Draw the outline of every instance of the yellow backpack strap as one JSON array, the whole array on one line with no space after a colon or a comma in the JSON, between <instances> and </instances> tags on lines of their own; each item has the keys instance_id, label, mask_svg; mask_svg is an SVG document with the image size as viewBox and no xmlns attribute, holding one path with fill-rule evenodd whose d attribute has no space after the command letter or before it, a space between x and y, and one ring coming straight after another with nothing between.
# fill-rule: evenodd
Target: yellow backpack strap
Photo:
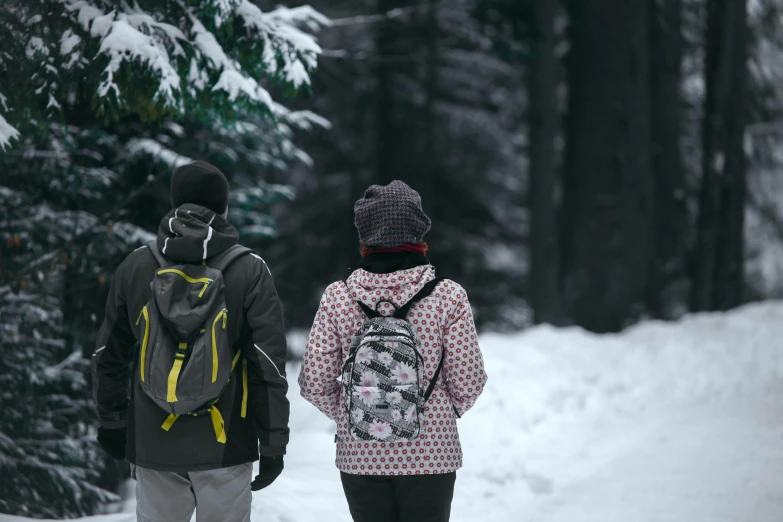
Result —
<instances>
[{"instance_id":1,"label":"yellow backpack strap","mask_svg":"<svg viewBox=\"0 0 783 522\"><path fill-rule=\"evenodd\" d=\"M149 337L150 329L149 314L146 304L142 309L136 324L138 325L143 315L145 322L145 331L141 346L140 363L140 378L143 383L145 380L145 375L146 353Z\"/></svg>"},{"instance_id":2,"label":"yellow backpack strap","mask_svg":"<svg viewBox=\"0 0 783 522\"><path fill-rule=\"evenodd\" d=\"M209 410L216 436L216 440L220 443L225 444L227 439L223 416L214 404ZM175 356L175 362L169 377L169 398L174 393L172 390L172 381L175 390L182 359L184 359L184 352L187 348L187 343L181 343L178 352ZM242 417L246 417L247 399L247 361L243 359L243 384ZM161 426L165 431L169 431L180 415L170 414ZM236 366L242 352L238 352L233 361L232 366ZM176 397L174 394L174 400L168 402L176 402ZM182 354L182 358L178 357Z\"/></svg>"},{"instance_id":3,"label":"yellow backpack strap","mask_svg":"<svg viewBox=\"0 0 783 522\"><path fill-rule=\"evenodd\" d=\"M241 355L241 350L238 350L232 362L232 373L237 363Z\"/></svg>"},{"instance_id":4,"label":"yellow backpack strap","mask_svg":"<svg viewBox=\"0 0 783 522\"><path fill-rule=\"evenodd\" d=\"M210 411L213 425L215 431L217 442L224 444L226 443L226 435L225 430L224 421L221 414L216 406L212 406L209 411Z\"/></svg>"},{"instance_id":5,"label":"yellow backpack strap","mask_svg":"<svg viewBox=\"0 0 783 522\"><path fill-rule=\"evenodd\" d=\"M226 329L227 311L225 308L219 312L213 321L211 338L212 342L212 354L213 358L212 369L212 383L216 382L218 374L218 351L216 335L216 327L221 318L223 319L223 329Z\"/></svg>"},{"instance_id":6,"label":"yellow backpack strap","mask_svg":"<svg viewBox=\"0 0 783 522\"><path fill-rule=\"evenodd\" d=\"M176 394L176 388L179 376L185 356L188 345L187 343L179 343L178 350L175 355L175 359L171 370L168 377L167 402L173 403L178 401Z\"/></svg>"},{"instance_id":7,"label":"yellow backpack strap","mask_svg":"<svg viewBox=\"0 0 783 522\"><path fill-rule=\"evenodd\" d=\"M167 431L171 430L170 429L176 421L180 415L170 414L161 426L163 430Z\"/></svg>"},{"instance_id":8,"label":"yellow backpack strap","mask_svg":"<svg viewBox=\"0 0 783 522\"><path fill-rule=\"evenodd\" d=\"M241 418L246 418L247 414L248 392L248 365L247 360L243 358L242 367L242 377L243 391L241 407Z\"/></svg>"}]
</instances>

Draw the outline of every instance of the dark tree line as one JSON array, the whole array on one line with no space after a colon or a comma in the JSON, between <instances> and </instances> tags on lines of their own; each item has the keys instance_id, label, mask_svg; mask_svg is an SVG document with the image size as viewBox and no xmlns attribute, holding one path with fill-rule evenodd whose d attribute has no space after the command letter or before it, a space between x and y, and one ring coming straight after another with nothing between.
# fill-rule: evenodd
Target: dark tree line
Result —
<instances>
[{"instance_id":1,"label":"dark tree line","mask_svg":"<svg viewBox=\"0 0 783 522\"><path fill-rule=\"evenodd\" d=\"M595 331L617 331L645 314L670 319L686 301L694 311L732 308L745 301L744 270L744 216L746 201L746 162L742 143L749 110L745 102L749 37L745 1L706 2L705 89L702 135L702 170L697 180L698 198L689 197L681 140L683 132L683 2L675 0L640 2L620 5L598 2L572 2L562 5L550 0L530 1L534 33L528 84L531 98L528 122L530 131L531 249L530 297L536 321L573 322ZM569 102L564 116L559 112L555 99L558 66L552 20L560 8L569 19L569 51L565 61ZM552 143L561 123L567 145L562 172L554 165ZM689 198L697 201L696 220L688 212ZM562 202L555 200L553 186L562 188Z\"/></svg>"},{"instance_id":2,"label":"dark tree line","mask_svg":"<svg viewBox=\"0 0 783 522\"><path fill-rule=\"evenodd\" d=\"M706 2L699 0L651 0L620 5L594 1L514 0L383 1L362 3L313 2L339 22L322 36L323 47L331 49L316 77L314 108L335 124L329 134L305 138L305 147L316 158L316 177L303 171L289 177L300 198L280 214L281 236L266 246L273 260L300 256L314 244L330 254L286 264L279 276L286 301L314 303L323 285L346 274L359 263L350 207L368 185L402 178L420 191L435 226L428 237L432 261L444 275L461 281L472 295L482 327L512 328L535 322L580 325L595 331L617 331L643 317L674 319L689 310L714 310L737 306L755 294L743 281L746 166L741 137L751 116L746 94L752 81L747 66L758 31L750 31L745 2ZM288 307L291 324L307 327L309 307ZM685 95L686 85L703 84L703 92ZM769 10L780 9L773 0L765 1ZM297 285L306 276L316 284Z\"/></svg>"},{"instance_id":3,"label":"dark tree line","mask_svg":"<svg viewBox=\"0 0 783 522\"><path fill-rule=\"evenodd\" d=\"M331 131L303 137L302 147L314 157L315 167L281 175L279 181L289 181L297 190L297 200L279 214L280 236L262 246L271 266L281 266L274 274L287 308L289 324L302 328L310 327L313 309L327 283L345 278L359 263L358 241L353 224L352 206L369 185L401 179L420 191L434 227L427 237L431 260L443 275L458 280L471 291L480 324L489 327L520 327L527 323L524 299L524 239L526 223L524 212L523 146L520 142L524 108L521 53L514 47L496 52L480 14L481 2L470 0L449 2L384 0L377 2L312 2L335 19L335 26L323 33L319 43L328 50L314 77L314 90L318 95L304 102L333 123Z\"/></svg>"}]
</instances>

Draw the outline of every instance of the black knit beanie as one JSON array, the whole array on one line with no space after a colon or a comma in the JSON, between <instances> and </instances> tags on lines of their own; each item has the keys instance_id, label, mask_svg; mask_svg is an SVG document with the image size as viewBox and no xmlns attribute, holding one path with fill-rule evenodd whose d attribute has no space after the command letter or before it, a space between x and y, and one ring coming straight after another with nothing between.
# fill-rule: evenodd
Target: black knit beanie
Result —
<instances>
[{"instance_id":1,"label":"black knit beanie","mask_svg":"<svg viewBox=\"0 0 783 522\"><path fill-rule=\"evenodd\" d=\"M227 179L219 169L205 161L196 161L177 168L172 175L171 184L171 199L173 208L178 208L181 204L190 203L205 207L219 214L223 214L228 206L229 194L229 187Z\"/></svg>"},{"instance_id":2,"label":"black knit beanie","mask_svg":"<svg viewBox=\"0 0 783 522\"><path fill-rule=\"evenodd\" d=\"M357 201L354 207L356 227L361 241L366 245L372 247L394 247L406 244L414 244L422 242L424 235L430 230L431 224L430 218L424 213L419 193L401 181L397 180L385 186L373 185L366 192L363 198Z\"/></svg>"}]
</instances>

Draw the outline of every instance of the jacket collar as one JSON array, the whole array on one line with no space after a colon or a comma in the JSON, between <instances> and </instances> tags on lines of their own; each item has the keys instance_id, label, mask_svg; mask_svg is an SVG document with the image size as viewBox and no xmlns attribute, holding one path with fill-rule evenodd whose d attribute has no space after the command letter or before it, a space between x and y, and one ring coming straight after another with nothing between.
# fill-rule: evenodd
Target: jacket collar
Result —
<instances>
[{"instance_id":1,"label":"jacket collar","mask_svg":"<svg viewBox=\"0 0 783 522\"><path fill-rule=\"evenodd\" d=\"M203 261L221 253L236 243L238 239L238 231L225 218L211 210L195 204L184 204L168 213L161 222L158 230L157 245L159 249L166 257L178 262L195 263Z\"/></svg>"},{"instance_id":2,"label":"jacket collar","mask_svg":"<svg viewBox=\"0 0 783 522\"><path fill-rule=\"evenodd\" d=\"M390 273L372 273L363 269L355 270L345 283L349 290L348 295L353 300L360 301L375 310L380 301L391 300L398 309L411 299L430 281L435 277L435 269L430 265L421 265L415 267ZM387 303L382 303L378 310L384 315L388 315L394 311L393 307Z\"/></svg>"},{"instance_id":3,"label":"jacket collar","mask_svg":"<svg viewBox=\"0 0 783 522\"><path fill-rule=\"evenodd\" d=\"M427 257L414 252L388 252L386 253L374 253L362 258L359 268L374 274L385 274L422 266L429 265L430 263Z\"/></svg>"}]
</instances>

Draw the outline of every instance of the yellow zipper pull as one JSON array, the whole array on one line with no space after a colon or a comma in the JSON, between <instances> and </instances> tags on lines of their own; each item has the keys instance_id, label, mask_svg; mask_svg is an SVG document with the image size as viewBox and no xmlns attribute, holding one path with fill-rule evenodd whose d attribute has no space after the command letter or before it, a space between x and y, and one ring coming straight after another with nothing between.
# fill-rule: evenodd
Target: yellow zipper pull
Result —
<instances>
[{"instance_id":1,"label":"yellow zipper pull","mask_svg":"<svg viewBox=\"0 0 783 522\"><path fill-rule=\"evenodd\" d=\"M205 283L200 293L199 294L199 298L203 297L203 296L209 285L209 282L208 282L206 283Z\"/></svg>"},{"instance_id":2,"label":"yellow zipper pull","mask_svg":"<svg viewBox=\"0 0 783 522\"><path fill-rule=\"evenodd\" d=\"M227 310L224 310L223 313L223 329L225 329L227 325Z\"/></svg>"}]
</instances>

